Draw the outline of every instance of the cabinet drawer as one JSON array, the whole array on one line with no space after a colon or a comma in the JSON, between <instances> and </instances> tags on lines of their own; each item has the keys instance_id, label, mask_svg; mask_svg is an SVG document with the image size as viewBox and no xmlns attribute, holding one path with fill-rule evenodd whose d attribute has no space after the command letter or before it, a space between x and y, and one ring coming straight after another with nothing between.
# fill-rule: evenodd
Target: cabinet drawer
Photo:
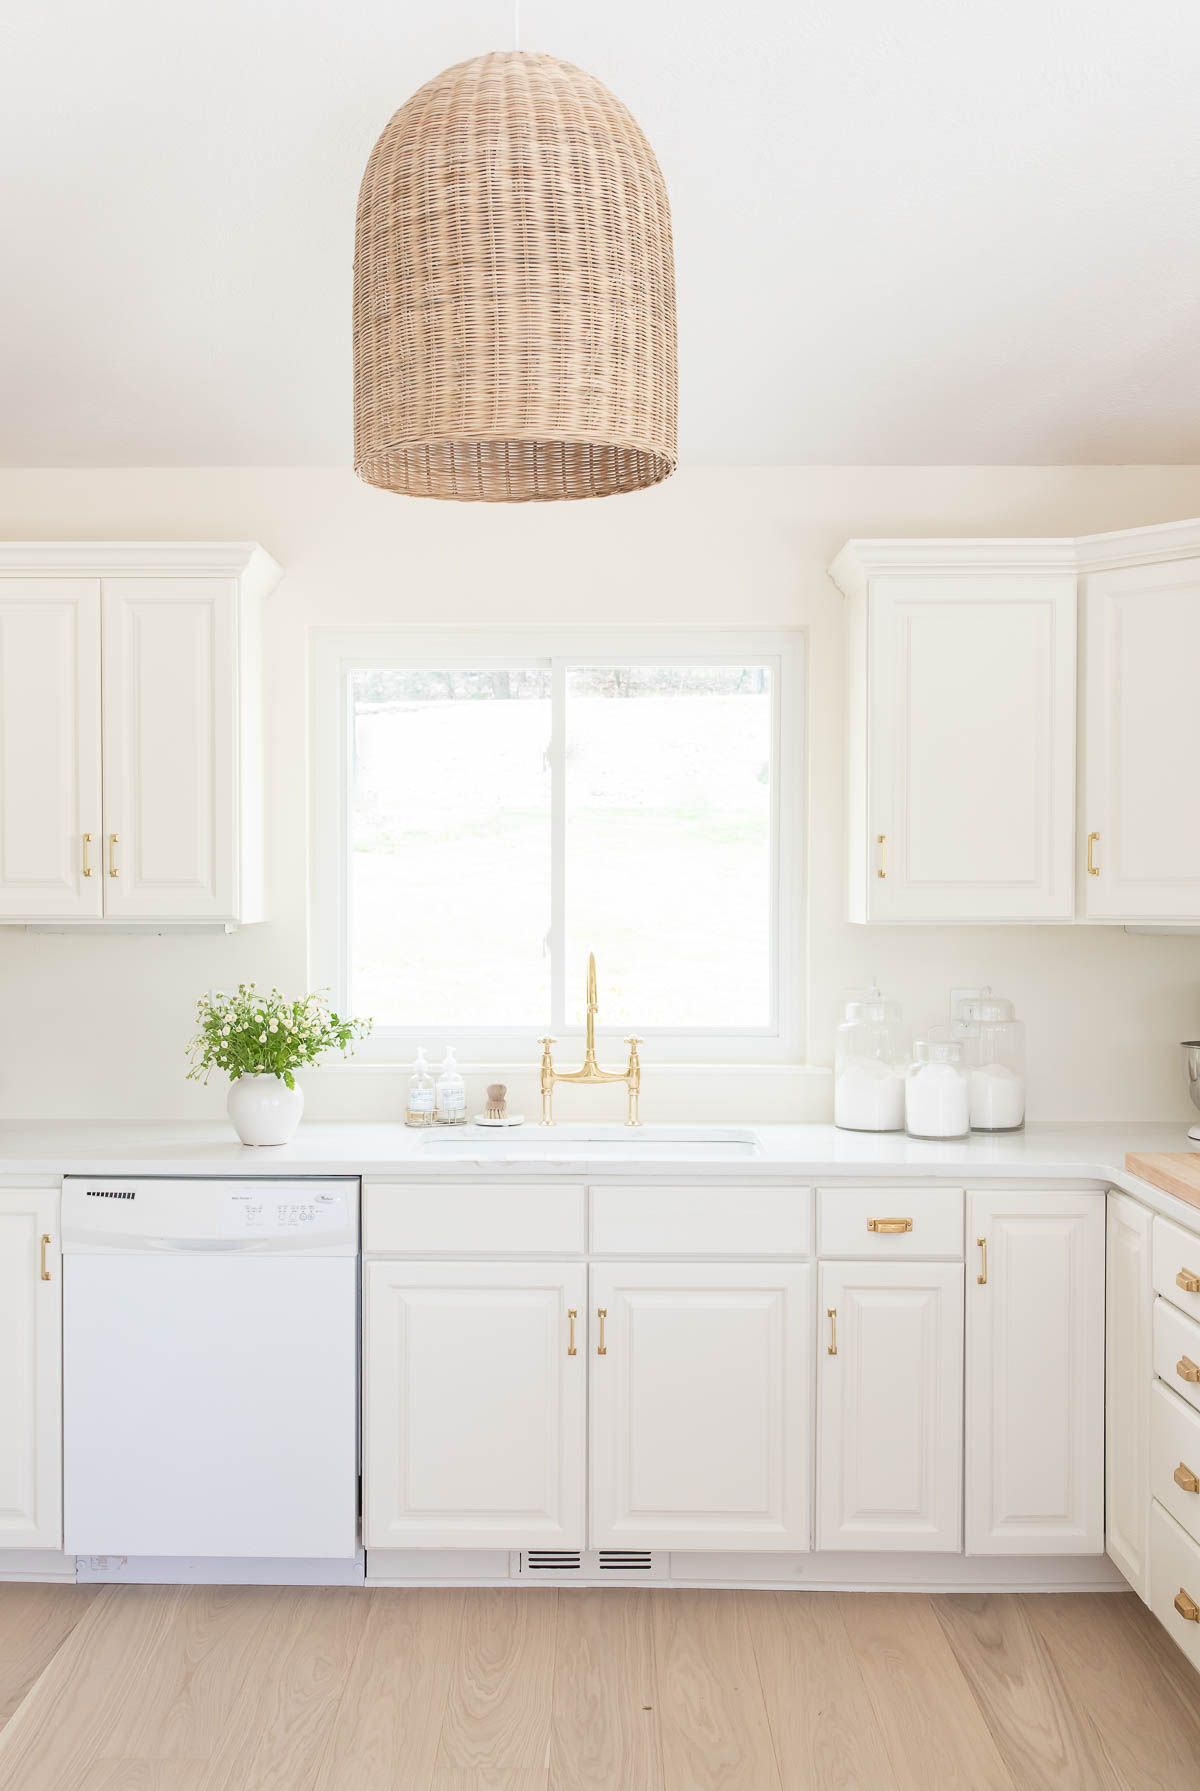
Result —
<instances>
[{"instance_id":1,"label":"cabinet drawer","mask_svg":"<svg viewBox=\"0 0 1200 1791\"><path fill-rule=\"evenodd\" d=\"M1200 1415L1159 1382L1152 1391L1150 1463L1151 1490L1154 1498L1178 1520L1196 1542L1200 1542Z\"/></svg>"},{"instance_id":2,"label":"cabinet drawer","mask_svg":"<svg viewBox=\"0 0 1200 1791\"><path fill-rule=\"evenodd\" d=\"M862 1259L904 1258L927 1259L942 1257L963 1258L963 1190L904 1186L869 1187L829 1187L819 1190L819 1251L822 1257Z\"/></svg>"},{"instance_id":3,"label":"cabinet drawer","mask_svg":"<svg viewBox=\"0 0 1200 1791\"><path fill-rule=\"evenodd\" d=\"M1156 1292L1200 1322L1200 1285L1192 1287L1193 1282L1200 1284L1200 1237L1161 1217L1155 1216L1153 1228L1153 1284Z\"/></svg>"},{"instance_id":4,"label":"cabinet drawer","mask_svg":"<svg viewBox=\"0 0 1200 1791\"><path fill-rule=\"evenodd\" d=\"M621 1186L591 1187L591 1250L600 1255L721 1256L725 1257L806 1256L812 1253L812 1189L807 1187Z\"/></svg>"},{"instance_id":5,"label":"cabinet drawer","mask_svg":"<svg viewBox=\"0 0 1200 1791\"><path fill-rule=\"evenodd\" d=\"M584 1188L574 1184L394 1183L371 1181L364 1188L364 1252L369 1255L414 1255L469 1256L489 1255L557 1256L581 1254L584 1248Z\"/></svg>"},{"instance_id":6,"label":"cabinet drawer","mask_svg":"<svg viewBox=\"0 0 1200 1791\"><path fill-rule=\"evenodd\" d=\"M1195 1667L1200 1668L1200 1548L1156 1501L1151 1508L1150 1531L1150 1608Z\"/></svg>"},{"instance_id":7,"label":"cabinet drawer","mask_svg":"<svg viewBox=\"0 0 1200 1791\"><path fill-rule=\"evenodd\" d=\"M1200 1410L1200 1326L1162 1299L1155 1301L1153 1328L1154 1369L1157 1376L1192 1406Z\"/></svg>"}]
</instances>

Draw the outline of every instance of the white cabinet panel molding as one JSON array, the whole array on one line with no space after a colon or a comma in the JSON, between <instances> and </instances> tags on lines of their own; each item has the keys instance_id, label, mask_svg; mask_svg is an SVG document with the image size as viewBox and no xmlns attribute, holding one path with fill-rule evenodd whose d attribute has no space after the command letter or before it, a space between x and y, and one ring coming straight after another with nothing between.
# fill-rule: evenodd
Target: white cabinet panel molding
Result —
<instances>
[{"instance_id":1,"label":"white cabinet panel molding","mask_svg":"<svg viewBox=\"0 0 1200 1791\"><path fill-rule=\"evenodd\" d=\"M811 1266L627 1264L592 1268L590 1301L591 1427L591 1546L681 1547L750 1550L807 1550L810 1545L809 1480L812 1419L811 1324Z\"/></svg>"},{"instance_id":2,"label":"white cabinet panel molding","mask_svg":"<svg viewBox=\"0 0 1200 1791\"><path fill-rule=\"evenodd\" d=\"M586 1269L581 1263L372 1262L365 1276L364 1535L368 1548L421 1547L583 1548L585 1539Z\"/></svg>"},{"instance_id":3,"label":"white cabinet panel molding","mask_svg":"<svg viewBox=\"0 0 1200 1791\"><path fill-rule=\"evenodd\" d=\"M1100 1196L1049 1191L1032 1194L969 1193L968 1238L975 1241L976 1272L970 1275L967 1323L966 1550L973 1554L1099 1553L1104 1550L1104 1290L1105 1202Z\"/></svg>"},{"instance_id":4,"label":"white cabinet panel molding","mask_svg":"<svg viewBox=\"0 0 1200 1791\"><path fill-rule=\"evenodd\" d=\"M957 1551L961 1546L963 1265L896 1262L872 1264L822 1263L820 1269L818 1372L819 1401L817 1539L821 1550Z\"/></svg>"},{"instance_id":5,"label":"white cabinet panel molding","mask_svg":"<svg viewBox=\"0 0 1200 1791\"><path fill-rule=\"evenodd\" d=\"M100 584L98 579L13 577L0 577L0 918L6 920L99 919L104 909L102 880Z\"/></svg>"},{"instance_id":6,"label":"white cabinet panel molding","mask_svg":"<svg viewBox=\"0 0 1200 1791\"><path fill-rule=\"evenodd\" d=\"M1106 1299L1105 1350L1105 1506L1106 1546L1109 1557L1143 1599L1148 1601L1148 1522L1151 1495L1149 1473L1149 1419L1152 1382L1152 1213L1127 1196L1111 1191L1107 1198Z\"/></svg>"},{"instance_id":7,"label":"white cabinet panel molding","mask_svg":"<svg viewBox=\"0 0 1200 1791\"><path fill-rule=\"evenodd\" d=\"M0 1191L0 1550L59 1549L62 1541L61 1356L61 1267L57 1190Z\"/></svg>"}]
</instances>

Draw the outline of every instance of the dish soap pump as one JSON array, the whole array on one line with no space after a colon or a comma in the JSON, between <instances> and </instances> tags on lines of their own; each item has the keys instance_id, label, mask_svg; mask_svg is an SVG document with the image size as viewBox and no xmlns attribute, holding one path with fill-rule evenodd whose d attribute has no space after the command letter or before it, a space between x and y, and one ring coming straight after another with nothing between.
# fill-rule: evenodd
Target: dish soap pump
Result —
<instances>
[{"instance_id":1,"label":"dish soap pump","mask_svg":"<svg viewBox=\"0 0 1200 1791\"><path fill-rule=\"evenodd\" d=\"M466 1102L465 1083L457 1065L454 1047L447 1046L444 1060L441 1066L436 1088L436 1123L452 1126L466 1124Z\"/></svg>"},{"instance_id":2,"label":"dish soap pump","mask_svg":"<svg viewBox=\"0 0 1200 1791\"><path fill-rule=\"evenodd\" d=\"M405 1123L411 1127L430 1127L436 1123L434 1081L422 1046L418 1051L408 1089Z\"/></svg>"}]
</instances>

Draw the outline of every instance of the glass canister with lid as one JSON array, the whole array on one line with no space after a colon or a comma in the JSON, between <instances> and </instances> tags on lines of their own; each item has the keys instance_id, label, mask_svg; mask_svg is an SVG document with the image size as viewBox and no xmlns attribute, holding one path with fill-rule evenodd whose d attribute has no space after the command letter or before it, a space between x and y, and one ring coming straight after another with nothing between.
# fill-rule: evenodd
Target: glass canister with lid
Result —
<instances>
[{"instance_id":1,"label":"glass canister with lid","mask_svg":"<svg viewBox=\"0 0 1200 1791\"><path fill-rule=\"evenodd\" d=\"M906 1130L910 1136L929 1139L952 1139L964 1137L970 1131L970 1098L968 1074L962 1042L951 1036L951 1029L944 1026L926 1028L925 1035L915 1041L913 1058L905 1082L905 1106Z\"/></svg>"},{"instance_id":2,"label":"glass canister with lid","mask_svg":"<svg viewBox=\"0 0 1200 1791\"><path fill-rule=\"evenodd\" d=\"M853 993L846 1001L845 1018L836 1030L835 1047L834 1121L839 1128L867 1132L900 1131L904 1126L905 1072L909 1055L909 1033L904 1024L900 1004L884 996L877 987Z\"/></svg>"},{"instance_id":3,"label":"glass canister with lid","mask_svg":"<svg viewBox=\"0 0 1200 1791\"><path fill-rule=\"evenodd\" d=\"M985 988L978 993L963 997L955 1004L951 1029L963 1044L970 1085L970 1124L974 1131L1005 1131L1018 1129L1024 1124L1026 1089L1024 1023L1016 1018L1013 1003Z\"/></svg>"}]
</instances>

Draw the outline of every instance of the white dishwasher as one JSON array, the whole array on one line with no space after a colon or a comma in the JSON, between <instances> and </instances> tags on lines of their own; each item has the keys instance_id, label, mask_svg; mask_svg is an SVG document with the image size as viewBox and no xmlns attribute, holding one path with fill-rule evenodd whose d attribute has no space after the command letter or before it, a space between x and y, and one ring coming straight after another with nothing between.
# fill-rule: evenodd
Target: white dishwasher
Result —
<instances>
[{"instance_id":1,"label":"white dishwasher","mask_svg":"<svg viewBox=\"0 0 1200 1791\"><path fill-rule=\"evenodd\" d=\"M66 1551L78 1555L338 1559L355 1555L358 1523L357 1379L358 1185L357 1179L66 1179L62 1207L64 1363L64 1522Z\"/></svg>"}]
</instances>

